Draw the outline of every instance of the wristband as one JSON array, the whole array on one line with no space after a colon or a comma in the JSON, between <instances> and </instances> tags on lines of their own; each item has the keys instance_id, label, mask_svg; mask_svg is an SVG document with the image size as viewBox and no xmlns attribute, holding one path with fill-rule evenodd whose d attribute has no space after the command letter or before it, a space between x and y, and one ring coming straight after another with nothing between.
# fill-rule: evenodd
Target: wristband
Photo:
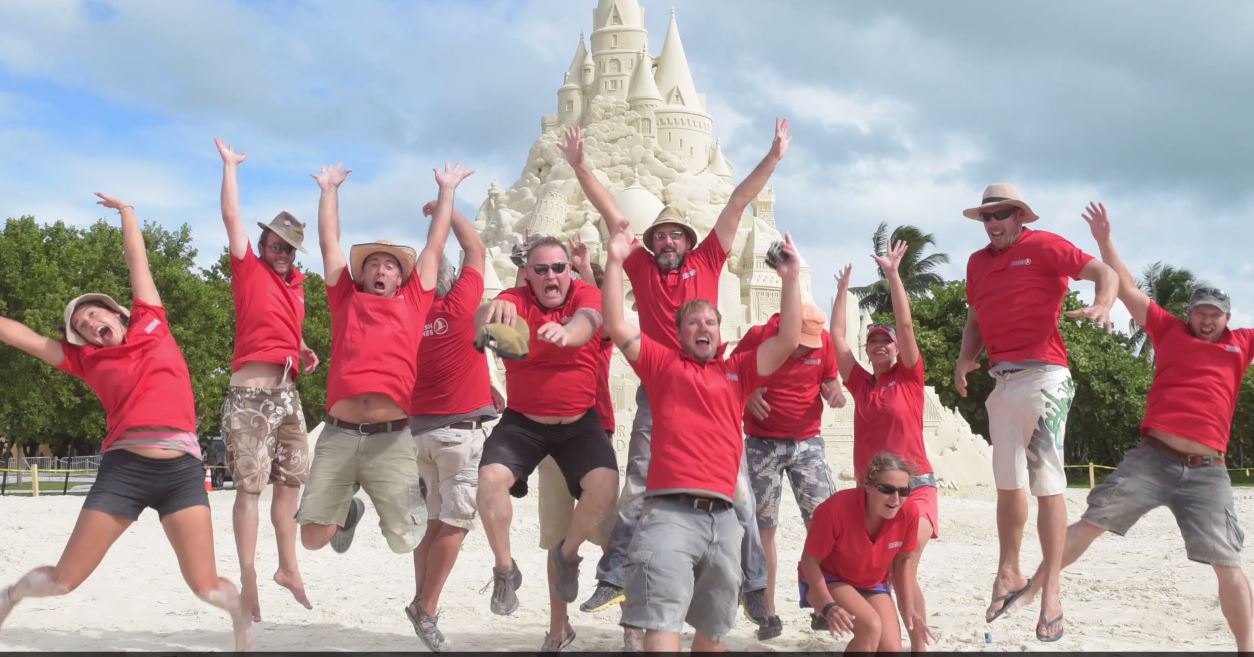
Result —
<instances>
[{"instance_id":1,"label":"wristband","mask_svg":"<svg viewBox=\"0 0 1254 657\"><path fill-rule=\"evenodd\" d=\"M822 610L822 616L826 619L833 610L839 609L839 607L835 601L827 603Z\"/></svg>"},{"instance_id":2,"label":"wristband","mask_svg":"<svg viewBox=\"0 0 1254 657\"><path fill-rule=\"evenodd\" d=\"M127 208L134 209L134 205L123 205L125 206L121 206L118 210L119 214L123 210Z\"/></svg>"}]
</instances>

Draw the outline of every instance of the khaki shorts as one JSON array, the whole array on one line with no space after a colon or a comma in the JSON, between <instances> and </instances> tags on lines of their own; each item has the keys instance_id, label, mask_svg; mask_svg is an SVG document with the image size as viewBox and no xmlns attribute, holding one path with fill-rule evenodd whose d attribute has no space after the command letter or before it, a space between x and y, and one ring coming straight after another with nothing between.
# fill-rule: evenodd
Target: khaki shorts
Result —
<instances>
[{"instance_id":1,"label":"khaki shorts","mask_svg":"<svg viewBox=\"0 0 1254 657\"><path fill-rule=\"evenodd\" d=\"M456 527L470 529L476 514L476 501L479 465L486 434L483 429L457 429L445 427L415 435L418 474L427 484L426 508L428 521L437 520Z\"/></svg>"},{"instance_id":2,"label":"khaki shorts","mask_svg":"<svg viewBox=\"0 0 1254 657\"><path fill-rule=\"evenodd\" d=\"M295 387L266 388L231 386L222 406L222 429L227 450L226 461L237 490L259 495L267 482L277 485L300 486L307 481L309 473L309 452L306 426L299 394Z\"/></svg>"},{"instance_id":3,"label":"khaki shorts","mask_svg":"<svg viewBox=\"0 0 1254 657\"><path fill-rule=\"evenodd\" d=\"M310 473L297 515L298 524L341 525L346 518L352 497L358 489L364 490L371 500L379 519L379 526L391 550L396 553L411 552L417 545L425 528L425 514L419 486L420 480L415 466L418 456L417 446L408 427L394 432L364 435L327 424L316 444Z\"/></svg>"},{"instance_id":4,"label":"khaki shorts","mask_svg":"<svg viewBox=\"0 0 1254 657\"><path fill-rule=\"evenodd\" d=\"M993 454L994 483L999 490L1016 490L1028 487L1033 497L1061 495L1066 489L1063 450L1067 417L1075 394L1075 385L1067 368L1039 369L1030 368L1004 373L993 373L997 385L986 401Z\"/></svg>"},{"instance_id":5,"label":"khaki shorts","mask_svg":"<svg viewBox=\"0 0 1254 657\"><path fill-rule=\"evenodd\" d=\"M540 548L548 550L556 546L568 533L576 502L571 496L563 473L552 457L547 457L538 465ZM604 549L608 544L617 514L612 510L604 515L587 540Z\"/></svg>"}]
</instances>

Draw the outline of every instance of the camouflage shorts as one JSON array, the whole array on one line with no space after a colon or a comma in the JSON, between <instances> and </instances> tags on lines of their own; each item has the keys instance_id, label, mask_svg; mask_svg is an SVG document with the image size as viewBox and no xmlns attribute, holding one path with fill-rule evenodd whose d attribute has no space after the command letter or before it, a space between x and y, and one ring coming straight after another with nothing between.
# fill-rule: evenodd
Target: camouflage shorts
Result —
<instances>
[{"instance_id":1,"label":"camouflage shorts","mask_svg":"<svg viewBox=\"0 0 1254 657\"><path fill-rule=\"evenodd\" d=\"M788 477L804 522L808 523L815 509L835 492L830 469L825 460L825 444L822 436L802 440L762 438L746 436L745 446L750 480L757 504L756 514L759 528L777 527L784 473Z\"/></svg>"},{"instance_id":2,"label":"camouflage shorts","mask_svg":"<svg viewBox=\"0 0 1254 657\"><path fill-rule=\"evenodd\" d=\"M309 448L305 421L299 394L295 388L264 388L231 386L223 403L222 428L227 449L226 461L237 489L250 493L260 493L268 481L277 485L300 486L307 481L309 470Z\"/></svg>"}]
</instances>

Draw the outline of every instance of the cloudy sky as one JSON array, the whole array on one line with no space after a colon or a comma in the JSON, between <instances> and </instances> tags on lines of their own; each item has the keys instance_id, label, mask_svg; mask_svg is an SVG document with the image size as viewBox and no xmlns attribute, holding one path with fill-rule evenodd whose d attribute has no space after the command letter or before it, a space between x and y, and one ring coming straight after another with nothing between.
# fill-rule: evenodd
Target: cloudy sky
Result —
<instances>
[{"instance_id":1,"label":"cloudy sky","mask_svg":"<svg viewBox=\"0 0 1254 657\"><path fill-rule=\"evenodd\" d=\"M961 278L967 255L987 242L980 225L959 215L992 181L1015 181L1049 228L1096 252L1080 213L1088 199L1102 199L1111 210L1117 244L1135 272L1157 259L1186 268L1233 293L1235 325L1254 325L1254 263L1248 255L1254 233L1254 3L1232 0L1203 2L785 2L674 0L692 71L739 178L768 148L775 114L792 117L795 144L773 179L780 225L798 236L815 271L816 298L834 291L826 268L853 261L856 285L870 281L869 239L878 222L913 224L931 232L953 260L945 275ZM250 155L240 175L246 219L267 220L283 207L310 221L316 216L317 190L308 173L340 160L355 171L341 193L345 243L389 234L417 242L426 231L417 211L435 192L430 167L457 159L476 169L457 201L472 216L492 179L514 183L573 54L580 31L590 32L594 0L391 2L4 0L0 13L0 214L86 224L101 216L90 193L103 190L136 204L142 218L192 226L205 263L226 245L217 206L221 166L211 138L219 135ZM652 53L659 52L671 4L644 1ZM302 262L320 270L316 254ZM1091 299L1092 285L1075 286Z\"/></svg>"}]
</instances>

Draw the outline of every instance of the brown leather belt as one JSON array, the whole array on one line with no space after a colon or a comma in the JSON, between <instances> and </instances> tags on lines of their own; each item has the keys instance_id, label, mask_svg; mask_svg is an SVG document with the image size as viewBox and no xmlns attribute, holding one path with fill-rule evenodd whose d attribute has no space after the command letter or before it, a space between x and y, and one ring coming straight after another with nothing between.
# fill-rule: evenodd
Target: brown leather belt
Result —
<instances>
[{"instance_id":1,"label":"brown leather belt","mask_svg":"<svg viewBox=\"0 0 1254 657\"><path fill-rule=\"evenodd\" d=\"M449 428L463 430L474 430L479 429L483 426L483 422L475 420L473 421L466 421L456 422L446 426Z\"/></svg>"},{"instance_id":2,"label":"brown leather belt","mask_svg":"<svg viewBox=\"0 0 1254 657\"><path fill-rule=\"evenodd\" d=\"M401 430L408 427L409 423L408 418L382 422L357 424L344 422L328 414L325 418L326 423L349 432L355 432L364 435L368 435L393 432Z\"/></svg>"},{"instance_id":3,"label":"brown leather belt","mask_svg":"<svg viewBox=\"0 0 1254 657\"><path fill-rule=\"evenodd\" d=\"M1141 442L1182 463L1188 467L1193 468L1213 466L1223 467L1225 463L1225 458L1223 454L1213 455L1201 455L1184 453L1173 448L1162 441L1151 436L1145 436Z\"/></svg>"}]
</instances>

